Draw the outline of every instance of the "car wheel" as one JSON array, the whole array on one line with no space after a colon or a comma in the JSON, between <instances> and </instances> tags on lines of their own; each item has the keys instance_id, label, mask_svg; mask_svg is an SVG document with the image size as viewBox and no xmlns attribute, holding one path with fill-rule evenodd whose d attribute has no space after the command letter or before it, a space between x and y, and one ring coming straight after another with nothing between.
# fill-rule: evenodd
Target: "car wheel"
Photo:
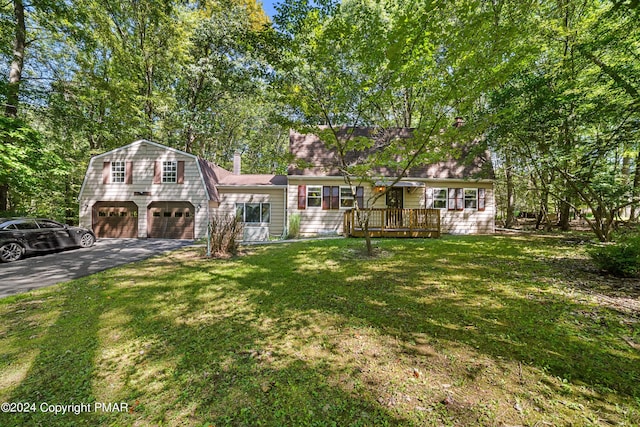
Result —
<instances>
[{"instance_id":1,"label":"car wheel","mask_svg":"<svg viewBox=\"0 0 640 427\"><path fill-rule=\"evenodd\" d=\"M89 233L86 233L81 236L80 241L80 245L82 248L86 248L91 247L95 243L95 239L93 235Z\"/></svg>"},{"instance_id":2,"label":"car wheel","mask_svg":"<svg viewBox=\"0 0 640 427\"><path fill-rule=\"evenodd\" d=\"M9 243L6 243L0 247L0 261L5 262L11 262L19 260L23 256L24 252L24 248L20 244L13 242Z\"/></svg>"}]
</instances>

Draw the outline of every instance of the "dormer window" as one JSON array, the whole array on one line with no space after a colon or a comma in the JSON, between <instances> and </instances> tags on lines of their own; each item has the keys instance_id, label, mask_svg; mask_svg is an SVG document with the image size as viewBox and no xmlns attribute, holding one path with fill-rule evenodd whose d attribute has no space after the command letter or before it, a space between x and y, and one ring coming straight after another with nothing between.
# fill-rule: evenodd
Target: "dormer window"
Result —
<instances>
[{"instance_id":1,"label":"dormer window","mask_svg":"<svg viewBox=\"0 0 640 427\"><path fill-rule=\"evenodd\" d=\"M103 162L102 179L103 184L132 184L133 179L132 174L132 162L128 161L107 161Z\"/></svg>"},{"instance_id":2,"label":"dormer window","mask_svg":"<svg viewBox=\"0 0 640 427\"><path fill-rule=\"evenodd\" d=\"M162 183L177 183L177 161L162 161Z\"/></svg>"}]
</instances>

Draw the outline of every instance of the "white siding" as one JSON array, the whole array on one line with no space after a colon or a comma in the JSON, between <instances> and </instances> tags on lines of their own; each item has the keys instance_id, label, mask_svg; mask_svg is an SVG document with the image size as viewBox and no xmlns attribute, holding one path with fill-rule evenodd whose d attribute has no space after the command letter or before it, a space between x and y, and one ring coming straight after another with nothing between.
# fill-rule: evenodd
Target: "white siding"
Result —
<instances>
[{"instance_id":1,"label":"white siding","mask_svg":"<svg viewBox=\"0 0 640 427\"><path fill-rule=\"evenodd\" d=\"M450 211L446 209L441 209L441 228L443 233L460 234L489 234L495 232L494 218L495 210L493 183L489 182L430 180L411 179L411 181L423 182L426 187L450 189L451 188L486 189L486 203L484 212L476 209L465 209L461 211ZM305 177L289 177L288 196L288 215L296 213L301 215L300 227L302 235L312 235L330 232L342 233L344 209L336 210L324 210L320 207L312 208L308 207L303 210L298 210L298 185L317 186L345 185L341 178L313 179L305 179ZM403 194L404 208L409 209L426 208L426 188L420 187L415 188L403 187ZM364 184L364 199L366 207L381 208L386 208L386 197L384 194L374 202L372 198L373 194L373 187Z\"/></svg>"},{"instance_id":2,"label":"white siding","mask_svg":"<svg viewBox=\"0 0 640 427\"><path fill-rule=\"evenodd\" d=\"M486 203L484 211L473 209L466 209L459 211L445 209L441 209L441 229L443 233L458 234L491 234L495 232L495 210L494 191L492 183L460 182L453 183L445 181L427 183L428 187L447 189L452 188L475 189L482 188L486 189L485 201ZM423 193L422 206L426 206L426 199Z\"/></svg>"},{"instance_id":3,"label":"white siding","mask_svg":"<svg viewBox=\"0 0 640 427\"><path fill-rule=\"evenodd\" d=\"M79 198L80 208L80 226L91 227L92 223L92 206L99 201L133 201L138 207L138 237L147 237L147 206L153 201L189 201L195 208L195 238L205 237L206 232L208 197L195 157L151 143L142 141L98 156L91 161L87 171L82 191ZM172 161L185 161L183 184L172 183L154 184L154 165L156 161ZM132 162L132 184L118 183L111 183L103 184L102 172L104 163L114 161ZM150 195L135 195L147 191Z\"/></svg>"},{"instance_id":4,"label":"white siding","mask_svg":"<svg viewBox=\"0 0 640 427\"><path fill-rule=\"evenodd\" d=\"M246 188L240 186L232 188L219 188L220 203L217 209L212 209L212 215L223 214L235 215L235 203L270 203L270 212L271 218L269 223L255 224L247 224L246 227L268 225L269 229L269 235L272 237L279 237L283 234L285 226L285 195L286 187L264 188L256 188L252 187Z\"/></svg>"},{"instance_id":5,"label":"white siding","mask_svg":"<svg viewBox=\"0 0 640 427\"><path fill-rule=\"evenodd\" d=\"M343 208L333 210L323 210L322 207L307 207L303 210L298 210L298 185L313 186L347 186L342 178L330 178L319 180L303 180L296 179L292 180L289 176L288 195L288 215L295 214L300 214L300 234L304 236L311 236L321 234L331 234L336 233L341 234L344 220L344 212L349 209ZM368 192L369 188L365 186L365 202L368 198Z\"/></svg>"}]
</instances>

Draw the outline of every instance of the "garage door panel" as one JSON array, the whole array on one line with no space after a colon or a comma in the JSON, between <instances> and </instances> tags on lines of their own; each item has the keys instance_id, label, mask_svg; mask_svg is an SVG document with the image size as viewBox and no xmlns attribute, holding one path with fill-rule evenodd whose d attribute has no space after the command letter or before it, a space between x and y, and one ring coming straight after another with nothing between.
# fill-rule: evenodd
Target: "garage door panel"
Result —
<instances>
[{"instance_id":1,"label":"garage door panel","mask_svg":"<svg viewBox=\"0 0 640 427\"><path fill-rule=\"evenodd\" d=\"M138 206L133 202L97 202L93 208L93 230L98 238L136 238L138 231Z\"/></svg>"},{"instance_id":2,"label":"garage door panel","mask_svg":"<svg viewBox=\"0 0 640 427\"><path fill-rule=\"evenodd\" d=\"M195 226L193 205L188 202L152 202L148 208L148 237L153 238L180 239L194 239L194 230Z\"/></svg>"}]
</instances>

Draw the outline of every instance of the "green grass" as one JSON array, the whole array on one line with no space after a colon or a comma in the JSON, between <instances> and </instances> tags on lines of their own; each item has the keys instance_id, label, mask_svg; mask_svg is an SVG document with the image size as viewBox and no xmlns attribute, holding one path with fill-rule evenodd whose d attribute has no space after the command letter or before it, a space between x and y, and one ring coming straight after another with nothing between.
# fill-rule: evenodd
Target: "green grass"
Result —
<instances>
[{"instance_id":1,"label":"green grass","mask_svg":"<svg viewBox=\"0 0 640 427\"><path fill-rule=\"evenodd\" d=\"M632 279L622 281L599 277L588 259L584 246L562 237L449 236L439 240L376 240L376 257L363 256L363 240L327 240L248 247L243 255L226 261L202 258L202 249L190 248L24 295L0 300L0 402L35 402L37 410L31 413L0 413L1 426L139 426L308 425L312 426L447 425L640 425L640 284ZM55 415L39 411L39 405L125 401L129 411Z\"/></svg>"}]
</instances>

